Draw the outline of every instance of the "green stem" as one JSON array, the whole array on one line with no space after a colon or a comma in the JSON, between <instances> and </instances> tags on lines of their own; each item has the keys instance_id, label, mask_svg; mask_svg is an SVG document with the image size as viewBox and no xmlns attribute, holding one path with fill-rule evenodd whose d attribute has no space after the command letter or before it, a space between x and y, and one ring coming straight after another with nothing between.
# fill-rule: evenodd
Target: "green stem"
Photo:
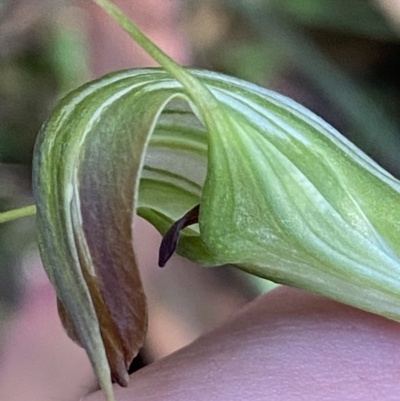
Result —
<instances>
[{"instance_id":1,"label":"green stem","mask_svg":"<svg viewBox=\"0 0 400 401\"><path fill-rule=\"evenodd\" d=\"M183 85L193 102L198 106L204 117L211 125L215 116L207 116L207 110L210 110L210 105L213 105L213 113L217 112L218 108L218 102L211 92L194 77L167 55L148 38L125 16L121 10L108 0L92 0L98 5L106 11L133 39L137 44L141 47L158 63L179 82Z\"/></svg>"},{"instance_id":2,"label":"green stem","mask_svg":"<svg viewBox=\"0 0 400 401\"><path fill-rule=\"evenodd\" d=\"M29 206L20 208L0 213L0 224L3 223L11 221L19 218L31 216L35 214L36 214L36 207L35 205L31 205Z\"/></svg>"},{"instance_id":3,"label":"green stem","mask_svg":"<svg viewBox=\"0 0 400 401\"><path fill-rule=\"evenodd\" d=\"M92 0L107 12L134 40L138 44L156 61L169 72L175 76L175 70L177 66L180 68L174 61L144 35L123 13L120 9L108 0Z\"/></svg>"}]
</instances>

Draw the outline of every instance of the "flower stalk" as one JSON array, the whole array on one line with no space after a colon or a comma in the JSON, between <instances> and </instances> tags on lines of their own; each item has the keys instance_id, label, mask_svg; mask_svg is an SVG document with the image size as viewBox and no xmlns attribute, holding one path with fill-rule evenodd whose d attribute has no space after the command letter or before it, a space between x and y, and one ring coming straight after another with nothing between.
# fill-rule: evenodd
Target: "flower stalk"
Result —
<instances>
[{"instance_id":1,"label":"flower stalk","mask_svg":"<svg viewBox=\"0 0 400 401\"><path fill-rule=\"evenodd\" d=\"M32 216L36 214L36 207L35 205L31 205L29 206L28 206L0 213L0 224L3 223L9 222L20 218Z\"/></svg>"}]
</instances>

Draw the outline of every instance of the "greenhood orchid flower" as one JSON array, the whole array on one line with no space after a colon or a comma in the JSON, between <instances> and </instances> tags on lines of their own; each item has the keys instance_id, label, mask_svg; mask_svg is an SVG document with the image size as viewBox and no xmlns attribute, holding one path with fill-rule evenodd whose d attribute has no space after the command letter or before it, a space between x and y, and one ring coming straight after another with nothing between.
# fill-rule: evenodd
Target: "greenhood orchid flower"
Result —
<instances>
[{"instance_id":1,"label":"greenhood orchid flower","mask_svg":"<svg viewBox=\"0 0 400 401\"><path fill-rule=\"evenodd\" d=\"M132 245L131 221L136 212L155 226L165 236L159 261L164 264L177 245L178 254L207 266L230 264L250 273L280 283L298 287L400 321L400 183L326 123L306 109L288 98L240 80L212 72L182 68L160 51L114 6L106 0L96 0L163 68L132 70L113 73L77 89L60 102L38 137L34 158L34 187L40 248L45 268L57 292L61 318L70 336L85 348L108 400L113 400L111 378L125 386L128 380L127 368L143 342L147 323L146 305Z\"/></svg>"}]
</instances>

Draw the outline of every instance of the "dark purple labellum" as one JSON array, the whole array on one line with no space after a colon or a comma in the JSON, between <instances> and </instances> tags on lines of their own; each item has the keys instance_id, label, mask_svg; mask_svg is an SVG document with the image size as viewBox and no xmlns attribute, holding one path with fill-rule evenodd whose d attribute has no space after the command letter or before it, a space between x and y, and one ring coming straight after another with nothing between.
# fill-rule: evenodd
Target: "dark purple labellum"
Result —
<instances>
[{"instance_id":1,"label":"dark purple labellum","mask_svg":"<svg viewBox=\"0 0 400 401\"><path fill-rule=\"evenodd\" d=\"M200 205L196 205L194 208L189 211L181 218L174 223L169 229L164 236L161 243L159 250L159 259L158 263L160 267L164 267L167 262L175 251L178 244L180 231L186 227L193 224L198 223L198 219L200 207Z\"/></svg>"}]
</instances>

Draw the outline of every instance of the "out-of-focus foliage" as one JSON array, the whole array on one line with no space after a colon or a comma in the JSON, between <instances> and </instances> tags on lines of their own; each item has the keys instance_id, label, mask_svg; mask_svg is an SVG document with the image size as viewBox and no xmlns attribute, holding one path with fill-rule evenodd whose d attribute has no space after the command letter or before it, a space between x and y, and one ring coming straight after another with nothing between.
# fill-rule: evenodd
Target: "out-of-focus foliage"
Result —
<instances>
[{"instance_id":1,"label":"out-of-focus foliage","mask_svg":"<svg viewBox=\"0 0 400 401\"><path fill-rule=\"evenodd\" d=\"M333 1L329 0L302 0L301 2L289 0L273 0L271 4L284 14L294 22L301 24L308 28L318 29L335 33L341 32L342 33L377 40L398 40L397 36L390 26L385 18L372 1L364 0L337 0Z\"/></svg>"},{"instance_id":2,"label":"out-of-focus foliage","mask_svg":"<svg viewBox=\"0 0 400 401\"><path fill-rule=\"evenodd\" d=\"M18 15L23 8L24 2L19 1L15 11L16 17L6 6L0 18L3 24L0 28L0 56L0 101L2 106L0 110L0 161L4 163L14 163L30 165L33 145L39 129L57 99L64 93L88 79L84 33L79 31L79 27L76 21L78 9L63 7L58 14L52 14L52 20L38 19L32 24L24 23ZM5 33L3 29L8 21L4 19L7 14L16 26L15 31L9 30ZM4 194L3 190L0 196Z\"/></svg>"}]
</instances>

